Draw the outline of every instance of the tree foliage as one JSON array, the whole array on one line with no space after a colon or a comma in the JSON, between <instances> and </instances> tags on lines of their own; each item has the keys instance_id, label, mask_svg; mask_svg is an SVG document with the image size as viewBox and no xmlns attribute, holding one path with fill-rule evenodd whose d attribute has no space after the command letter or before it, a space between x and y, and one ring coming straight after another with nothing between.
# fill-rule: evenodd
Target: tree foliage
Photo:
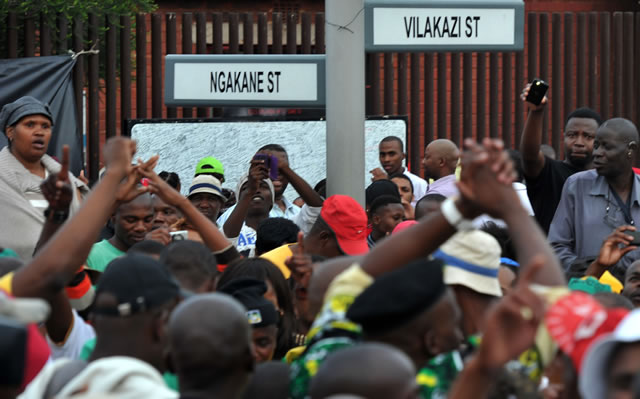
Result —
<instances>
[{"instance_id":1,"label":"tree foliage","mask_svg":"<svg viewBox=\"0 0 640 399\"><path fill-rule=\"evenodd\" d=\"M99 49L104 51L105 19L106 15L114 17L109 19L118 27L120 16L128 15L133 16L137 13L146 13L155 11L157 7L154 0L0 0L0 58L4 58L7 52L9 28L7 22L8 14L13 11L17 18L18 57L24 56L24 21L28 18L33 18L37 30L41 24L45 24L49 27L55 41L54 48L58 47L59 39L68 41L66 48L71 48L71 37L73 33L72 22L78 19L84 26L85 34L83 35L88 49L90 45L86 36L88 18L90 14L96 15L98 20ZM60 38L58 21L61 17L66 19L68 26L66 38ZM132 46L135 47L135 42L132 37ZM37 35L35 40L40 41Z\"/></svg>"},{"instance_id":2,"label":"tree foliage","mask_svg":"<svg viewBox=\"0 0 640 399\"><path fill-rule=\"evenodd\" d=\"M150 12L155 10L156 6L154 0L0 0L0 16L4 19L9 12L13 12L22 17L29 17L33 16L44 15L47 22L53 23L58 15L64 16L70 21L76 17L80 17L84 22L90 13L94 13L101 16L106 14L121 15L132 15L139 12Z\"/></svg>"}]
</instances>

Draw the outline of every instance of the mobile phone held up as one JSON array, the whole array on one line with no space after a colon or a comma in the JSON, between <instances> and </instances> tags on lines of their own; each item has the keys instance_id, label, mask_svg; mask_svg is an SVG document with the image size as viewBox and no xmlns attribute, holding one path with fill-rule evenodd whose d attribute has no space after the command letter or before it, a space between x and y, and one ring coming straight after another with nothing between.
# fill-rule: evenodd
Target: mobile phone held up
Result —
<instances>
[{"instance_id":1,"label":"mobile phone held up","mask_svg":"<svg viewBox=\"0 0 640 399\"><path fill-rule=\"evenodd\" d=\"M170 232L171 240L174 241L179 241L188 240L188 231L184 230L180 231L178 231Z\"/></svg>"},{"instance_id":2,"label":"mobile phone held up","mask_svg":"<svg viewBox=\"0 0 640 399\"><path fill-rule=\"evenodd\" d=\"M528 94L526 98L526 101L531 103L535 105L540 105L549 87L548 83L540 79L536 78L531 83L530 89Z\"/></svg>"},{"instance_id":3,"label":"mobile phone held up","mask_svg":"<svg viewBox=\"0 0 640 399\"><path fill-rule=\"evenodd\" d=\"M270 178L272 180L277 180L278 176L278 159L276 156L263 154L256 154L253 159L256 160L260 160L264 161L265 165L269 170Z\"/></svg>"}]
</instances>

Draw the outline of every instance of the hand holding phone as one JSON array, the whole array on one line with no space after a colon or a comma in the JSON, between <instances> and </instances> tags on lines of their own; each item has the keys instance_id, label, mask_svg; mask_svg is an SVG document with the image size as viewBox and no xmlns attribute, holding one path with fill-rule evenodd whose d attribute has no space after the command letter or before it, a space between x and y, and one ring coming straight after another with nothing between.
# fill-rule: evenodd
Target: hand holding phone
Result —
<instances>
[{"instance_id":1,"label":"hand holding phone","mask_svg":"<svg viewBox=\"0 0 640 399\"><path fill-rule=\"evenodd\" d=\"M528 95L526 97L525 101L529 102L537 106L540 105L545 96L547 91L550 85L543 80L536 78L531 82Z\"/></svg>"},{"instance_id":2,"label":"hand holding phone","mask_svg":"<svg viewBox=\"0 0 640 399\"><path fill-rule=\"evenodd\" d=\"M265 166L269 169L269 176L271 180L277 180L279 172L278 169L278 159L276 156L263 154L256 154L253 159L256 160L260 160L264 161Z\"/></svg>"},{"instance_id":3,"label":"hand holding phone","mask_svg":"<svg viewBox=\"0 0 640 399\"><path fill-rule=\"evenodd\" d=\"M170 232L171 240L172 242L188 240L188 231L186 230L180 230L182 231L178 231Z\"/></svg>"}]
</instances>

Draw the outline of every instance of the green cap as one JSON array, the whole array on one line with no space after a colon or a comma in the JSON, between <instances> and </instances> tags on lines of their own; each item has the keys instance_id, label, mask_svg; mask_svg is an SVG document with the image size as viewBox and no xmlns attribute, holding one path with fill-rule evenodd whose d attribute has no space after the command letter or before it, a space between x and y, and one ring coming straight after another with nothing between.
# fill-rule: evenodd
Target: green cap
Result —
<instances>
[{"instance_id":1,"label":"green cap","mask_svg":"<svg viewBox=\"0 0 640 399\"><path fill-rule=\"evenodd\" d=\"M224 176L224 167L220 161L213 157L209 156L202 159L198 162L195 173L195 176L205 173L216 173Z\"/></svg>"},{"instance_id":2,"label":"green cap","mask_svg":"<svg viewBox=\"0 0 640 399\"><path fill-rule=\"evenodd\" d=\"M604 284L600 283L597 279L592 276L588 276L588 277L580 279L581 278L571 278L568 284L568 288L573 291L581 291L592 295L599 292L612 292L611 286Z\"/></svg>"}]
</instances>

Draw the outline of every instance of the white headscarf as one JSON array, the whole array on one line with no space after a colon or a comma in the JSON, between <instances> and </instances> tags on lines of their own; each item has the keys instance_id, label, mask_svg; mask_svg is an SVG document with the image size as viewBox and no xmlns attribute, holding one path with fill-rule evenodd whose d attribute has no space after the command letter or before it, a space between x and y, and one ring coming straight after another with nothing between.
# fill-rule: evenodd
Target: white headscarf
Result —
<instances>
[{"instance_id":1,"label":"white headscarf","mask_svg":"<svg viewBox=\"0 0 640 399\"><path fill-rule=\"evenodd\" d=\"M236 191L236 199L239 200L240 198L240 192L243 185L248 182L248 175L244 175L240 180L237 186ZM272 204L275 204L275 190L272 181L269 179L263 179L263 180L269 187L271 194Z\"/></svg>"}]
</instances>

